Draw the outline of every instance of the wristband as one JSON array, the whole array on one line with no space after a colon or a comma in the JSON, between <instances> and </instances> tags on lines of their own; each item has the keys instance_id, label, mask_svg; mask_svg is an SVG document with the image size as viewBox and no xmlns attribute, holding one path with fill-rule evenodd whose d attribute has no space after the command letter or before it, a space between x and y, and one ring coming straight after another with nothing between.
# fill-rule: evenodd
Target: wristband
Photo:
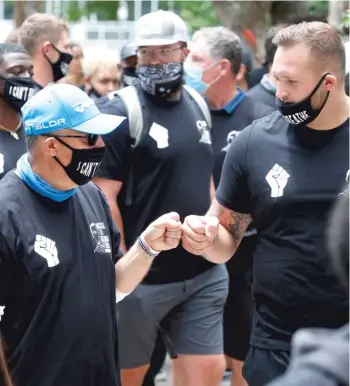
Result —
<instances>
[{"instance_id":1,"label":"wristband","mask_svg":"<svg viewBox=\"0 0 350 386\"><path fill-rule=\"evenodd\" d=\"M147 243L145 240L143 235L141 234L138 238L138 242L141 247L149 256L154 257L158 256L160 252L161 251L156 251L151 248Z\"/></svg>"}]
</instances>

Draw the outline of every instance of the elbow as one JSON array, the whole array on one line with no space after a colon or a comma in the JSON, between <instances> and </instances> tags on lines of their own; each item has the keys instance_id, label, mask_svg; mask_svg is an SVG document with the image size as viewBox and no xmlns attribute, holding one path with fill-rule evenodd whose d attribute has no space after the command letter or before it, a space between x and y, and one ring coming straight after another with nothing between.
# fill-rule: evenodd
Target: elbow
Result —
<instances>
[{"instance_id":1,"label":"elbow","mask_svg":"<svg viewBox=\"0 0 350 386\"><path fill-rule=\"evenodd\" d=\"M203 255L204 258L210 262L216 264L224 264L231 259L234 253L234 250L231 254L231 251L227 250L217 250L213 244L213 247L207 252Z\"/></svg>"}]
</instances>

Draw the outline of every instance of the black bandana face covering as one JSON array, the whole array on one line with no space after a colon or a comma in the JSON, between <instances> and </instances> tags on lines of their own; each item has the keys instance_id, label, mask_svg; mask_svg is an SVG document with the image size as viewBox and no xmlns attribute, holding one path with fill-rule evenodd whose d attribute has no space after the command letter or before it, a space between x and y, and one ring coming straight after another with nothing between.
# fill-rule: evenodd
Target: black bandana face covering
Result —
<instances>
[{"instance_id":1,"label":"black bandana face covering","mask_svg":"<svg viewBox=\"0 0 350 386\"><path fill-rule=\"evenodd\" d=\"M183 62L175 62L171 63L152 65L141 65L138 70L138 76L141 86L145 92L154 96L162 98L167 97L171 92L175 91L179 88L182 83L183 73Z\"/></svg>"},{"instance_id":2,"label":"black bandana face covering","mask_svg":"<svg viewBox=\"0 0 350 386\"><path fill-rule=\"evenodd\" d=\"M301 124L306 125L310 123L316 119L322 110L326 103L330 94L328 90L327 95L323 103L319 109L315 109L312 107L311 100L312 96L314 95L321 85L325 78L330 73L325 73L322 77L316 86L308 97L301 101L297 103L286 103L279 99L276 99L277 106L283 117L288 123L297 125Z\"/></svg>"},{"instance_id":3,"label":"black bandana face covering","mask_svg":"<svg viewBox=\"0 0 350 386\"><path fill-rule=\"evenodd\" d=\"M20 112L24 104L36 93L34 81L31 77L22 77L14 76L8 78L0 77L4 82L4 87L2 97L15 111Z\"/></svg>"},{"instance_id":4,"label":"black bandana face covering","mask_svg":"<svg viewBox=\"0 0 350 386\"><path fill-rule=\"evenodd\" d=\"M57 157L53 157L60 165L65 171L68 177L76 184L80 186L86 184L91 181L95 174L103 159L105 152L105 147L101 147L89 149L77 149L73 148L63 141L57 137L53 136L55 138L61 143L72 151L72 158L70 163L65 167Z\"/></svg>"},{"instance_id":5,"label":"black bandana face covering","mask_svg":"<svg viewBox=\"0 0 350 386\"><path fill-rule=\"evenodd\" d=\"M67 74L68 70L68 66L71 61L74 58L71 54L63 52L58 49L51 43L52 47L59 53L59 57L57 61L53 64L47 56L46 58L49 62L51 66L53 74L53 81L56 82L61 79Z\"/></svg>"}]
</instances>

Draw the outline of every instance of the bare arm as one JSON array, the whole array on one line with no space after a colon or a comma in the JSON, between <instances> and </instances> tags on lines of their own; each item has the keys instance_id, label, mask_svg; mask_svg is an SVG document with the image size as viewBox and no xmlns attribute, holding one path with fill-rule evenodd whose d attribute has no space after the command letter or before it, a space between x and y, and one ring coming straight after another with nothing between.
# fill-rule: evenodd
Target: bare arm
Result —
<instances>
[{"instance_id":1,"label":"bare arm","mask_svg":"<svg viewBox=\"0 0 350 386\"><path fill-rule=\"evenodd\" d=\"M4 386L13 386L9 372L7 364L5 357L3 346L3 342L1 342L0 349L0 362L1 372L1 376Z\"/></svg>"},{"instance_id":2,"label":"bare arm","mask_svg":"<svg viewBox=\"0 0 350 386\"><path fill-rule=\"evenodd\" d=\"M211 248L205 252L204 257L208 260L215 263L224 263L230 259L236 251L251 220L251 215L239 213L226 208L221 205L214 198L214 200L206 216L216 216L219 220L219 232Z\"/></svg>"},{"instance_id":3,"label":"bare arm","mask_svg":"<svg viewBox=\"0 0 350 386\"><path fill-rule=\"evenodd\" d=\"M127 251L125 242L123 222L117 200L119 194L123 184L123 182L115 180L106 179L106 178L95 177L94 182L98 185L105 195L109 204L113 220L117 227L120 233L121 237L120 249L125 253Z\"/></svg>"},{"instance_id":4,"label":"bare arm","mask_svg":"<svg viewBox=\"0 0 350 386\"><path fill-rule=\"evenodd\" d=\"M123 293L128 293L132 292L135 288L142 280L148 272L151 266L154 259L150 256L136 243L115 265L116 283L116 289Z\"/></svg>"},{"instance_id":5,"label":"bare arm","mask_svg":"<svg viewBox=\"0 0 350 386\"><path fill-rule=\"evenodd\" d=\"M210 182L210 195L211 201L212 203L215 198L215 188L214 179L212 175Z\"/></svg>"},{"instance_id":6,"label":"bare arm","mask_svg":"<svg viewBox=\"0 0 350 386\"><path fill-rule=\"evenodd\" d=\"M146 253L137 241L127 253L115 264L116 282L116 289L125 294L132 292L136 286L140 283L149 270L155 257L152 256ZM176 213L169 213L162 216L149 225L146 230L142 233L142 237L145 243L155 251L162 251L171 249L177 247L181 238L181 224L179 215Z\"/></svg>"}]
</instances>

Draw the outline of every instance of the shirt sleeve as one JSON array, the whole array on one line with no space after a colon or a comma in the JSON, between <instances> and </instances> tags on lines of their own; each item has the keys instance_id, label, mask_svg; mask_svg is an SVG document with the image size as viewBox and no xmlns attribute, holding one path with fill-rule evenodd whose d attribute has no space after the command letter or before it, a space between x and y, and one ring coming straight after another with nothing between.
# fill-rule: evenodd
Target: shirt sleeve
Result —
<instances>
[{"instance_id":1,"label":"shirt sleeve","mask_svg":"<svg viewBox=\"0 0 350 386\"><path fill-rule=\"evenodd\" d=\"M112 255L114 265L123 255L123 253L120 248L121 236L119 231L113 220L110 209L108 203L108 202L101 189L97 187L98 188L102 203L107 219L108 227L110 232L112 248Z\"/></svg>"},{"instance_id":2,"label":"shirt sleeve","mask_svg":"<svg viewBox=\"0 0 350 386\"><path fill-rule=\"evenodd\" d=\"M250 194L248 182L247 169L246 165L247 161L249 140L250 138L252 126L249 126L240 133L232 143L228 151L224 161L220 182L216 194L216 200L223 206L228 209L241 213L251 213Z\"/></svg>"},{"instance_id":3,"label":"shirt sleeve","mask_svg":"<svg viewBox=\"0 0 350 386\"><path fill-rule=\"evenodd\" d=\"M8 245L5 239L1 233L0 235L0 306L6 306L9 298L13 289L13 283L16 283L15 276L15 271L14 252L10 250ZM0 322L1 320L1 311L0 313Z\"/></svg>"},{"instance_id":4,"label":"shirt sleeve","mask_svg":"<svg viewBox=\"0 0 350 386\"><path fill-rule=\"evenodd\" d=\"M129 124L126 118L117 129L107 135L103 136L103 141L105 142L106 150L103 161L97 172L97 176L100 177L124 182L127 178L130 169L132 153L131 140L129 133ZM101 98L101 100L97 102L97 106L102 113L123 116L127 116L123 103L119 98L116 97L111 100L107 98Z\"/></svg>"}]
</instances>

